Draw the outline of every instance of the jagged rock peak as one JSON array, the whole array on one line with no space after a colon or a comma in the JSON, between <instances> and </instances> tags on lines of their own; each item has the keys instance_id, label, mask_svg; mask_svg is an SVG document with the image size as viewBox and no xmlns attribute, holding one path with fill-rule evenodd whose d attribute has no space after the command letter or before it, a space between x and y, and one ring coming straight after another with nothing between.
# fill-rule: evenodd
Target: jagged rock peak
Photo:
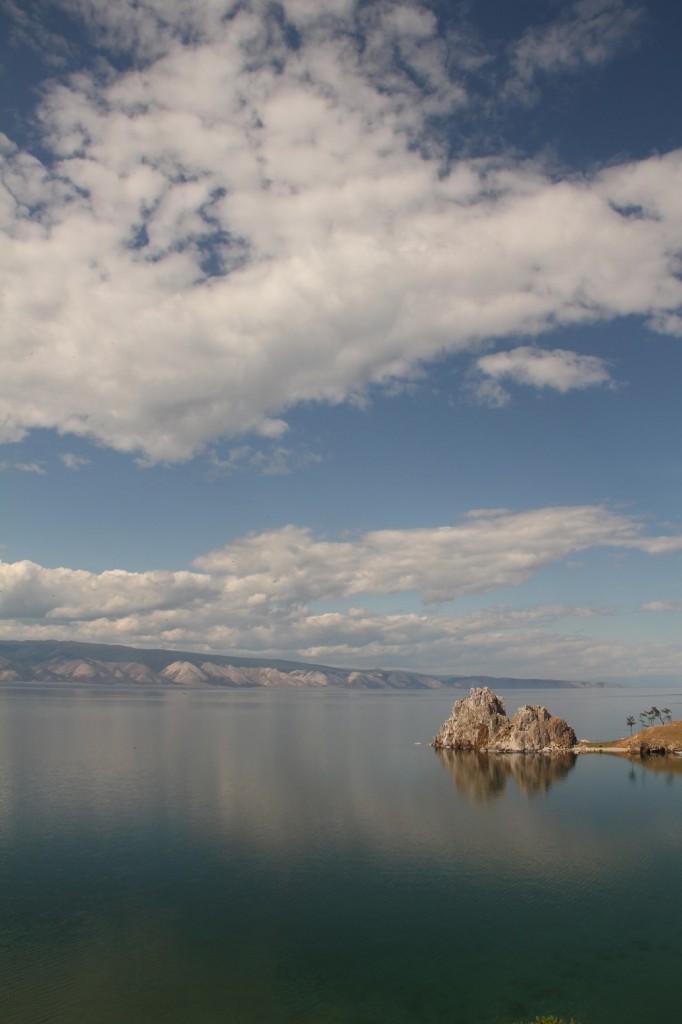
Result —
<instances>
[{"instance_id":1,"label":"jagged rock peak","mask_svg":"<svg viewBox=\"0 0 682 1024\"><path fill-rule=\"evenodd\" d=\"M455 702L451 714L431 743L437 749L468 749L499 752L532 752L553 753L564 752L573 748L578 743L574 730L564 720L552 715L542 706L525 705L517 710L511 721L507 717L503 700L487 688L471 688L470 695Z\"/></svg>"},{"instance_id":2,"label":"jagged rock peak","mask_svg":"<svg viewBox=\"0 0 682 1024\"><path fill-rule=\"evenodd\" d=\"M503 727L509 724L503 699L499 697L488 687L471 688L469 695L455 702L450 716L444 724L433 741L433 745L438 748L486 750Z\"/></svg>"},{"instance_id":3,"label":"jagged rock peak","mask_svg":"<svg viewBox=\"0 0 682 1024\"><path fill-rule=\"evenodd\" d=\"M531 752L560 753L572 749L577 744L577 738L573 729L565 720L550 714L546 708L538 705L525 705L517 710L509 724L495 738L490 748L494 751L509 752Z\"/></svg>"}]
</instances>

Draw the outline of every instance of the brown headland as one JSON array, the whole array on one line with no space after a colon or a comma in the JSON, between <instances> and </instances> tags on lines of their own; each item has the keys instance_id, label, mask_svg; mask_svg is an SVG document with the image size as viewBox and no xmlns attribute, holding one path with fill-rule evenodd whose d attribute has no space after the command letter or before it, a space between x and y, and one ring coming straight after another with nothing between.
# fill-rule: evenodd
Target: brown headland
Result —
<instances>
[{"instance_id":1,"label":"brown headland","mask_svg":"<svg viewBox=\"0 0 682 1024\"><path fill-rule=\"evenodd\" d=\"M580 740L575 749L577 753L594 752L600 752L618 754L629 756L645 756L649 754L682 754L682 719L665 724L649 726L630 736L610 741L596 741Z\"/></svg>"}]
</instances>

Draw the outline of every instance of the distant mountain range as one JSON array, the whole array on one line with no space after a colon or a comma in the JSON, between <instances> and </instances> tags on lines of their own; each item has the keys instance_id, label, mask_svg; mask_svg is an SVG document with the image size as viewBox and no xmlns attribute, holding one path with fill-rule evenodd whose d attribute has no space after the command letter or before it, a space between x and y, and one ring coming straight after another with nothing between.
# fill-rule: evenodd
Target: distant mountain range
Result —
<instances>
[{"instance_id":1,"label":"distant mountain range","mask_svg":"<svg viewBox=\"0 0 682 1024\"><path fill-rule=\"evenodd\" d=\"M216 687L299 687L359 689L435 689L446 688L467 690L473 686L489 685L501 688L533 689L602 687L610 684L548 679L503 678L478 675L430 675L400 670L360 669L343 669L317 664L156 649L142 649L124 646L63 641L0 641L0 684L23 682L50 684L70 684L197 688Z\"/></svg>"}]
</instances>

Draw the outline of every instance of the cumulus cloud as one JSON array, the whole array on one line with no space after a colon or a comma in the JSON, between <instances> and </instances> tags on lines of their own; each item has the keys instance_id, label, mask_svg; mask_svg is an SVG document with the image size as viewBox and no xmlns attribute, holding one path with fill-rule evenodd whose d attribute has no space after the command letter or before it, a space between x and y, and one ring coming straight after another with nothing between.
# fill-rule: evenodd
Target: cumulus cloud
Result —
<instances>
[{"instance_id":1,"label":"cumulus cloud","mask_svg":"<svg viewBox=\"0 0 682 1024\"><path fill-rule=\"evenodd\" d=\"M514 349L481 356L476 362L479 379L475 383L475 390L482 401L497 405L505 405L510 396L498 382L505 380L538 388L551 388L563 393L571 390L609 384L611 380L608 364L600 358L582 355L562 349L548 350L526 346L520 346Z\"/></svg>"},{"instance_id":2,"label":"cumulus cloud","mask_svg":"<svg viewBox=\"0 0 682 1024\"><path fill-rule=\"evenodd\" d=\"M216 597L218 592L209 577L187 572L159 572L133 573L120 570L110 570L98 574L64 568L46 568L29 561L0 564L0 573L3 583L0 599L0 616L4 618L29 619L86 620L98 618L117 618L172 608L176 611L189 608L199 601L204 603Z\"/></svg>"},{"instance_id":3,"label":"cumulus cloud","mask_svg":"<svg viewBox=\"0 0 682 1024\"><path fill-rule=\"evenodd\" d=\"M472 512L461 524L437 528L374 531L352 538L332 540L315 537L310 530L294 526L246 536L196 559L191 571L130 573L120 570L96 573L66 568L47 568L28 561L0 564L0 610L5 636L65 637L156 646L195 647L219 651L311 658L339 664L399 664L421 668L477 670L476 658L491 666L508 658L506 675L523 656L541 675L555 669L568 654L583 651L581 666L602 664L583 660L596 643L579 634L556 631L565 620L605 614L603 610L562 606L516 610L501 606L469 614L400 611L400 596L415 590L425 604L518 586L543 569L573 554L601 547L657 555L682 551L682 535L653 536L636 520L597 505L538 509L514 513L501 510ZM396 600L394 609L382 612L364 610L361 601L376 595Z\"/></svg>"},{"instance_id":4,"label":"cumulus cloud","mask_svg":"<svg viewBox=\"0 0 682 1024\"><path fill-rule=\"evenodd\" d=\"M679 151L574 179L534 161L465 158L449 164L430 128L438 116L472 108L460 41L438 34L434 14L418 2L390 3L252 3L63 0L62 5L104 46L128 55L126 69L89 69L46 85L37 119L44 162L3 137L0 227L5 236L0 274L7 359L2 385L3 439L17 441L31 428L55 428L157 461L186 459L216 438L252 431L278 437L286 410L303 401L340 402L404 377L445 352L474 350L485 339L535 335L552 327L641 313L660 330L676 323L682 291L676 254L682 226Z\"/></svg>"},{"instance_id":5,"label":"cumulus cloud","mask_svg":"<svg viewBox=\"0 0 682 1024\"><path fill-rule=\"evenodd\" d=\"M417 590L427 604L522 583L542 567L567 556L597 546L637 549L653 554L682 549L682 536L652 537L644 534L635 520L611 512L600 506L549 507L515 514L503 510L472 512L464 523L455 526L372 531L354 539L333 541L316 538L308 528L292 526L246 537L196 559L195 567L213 574L224 574L228 591L246 601L263 594L269 600L304 602L324 598L346 598L362 594L393 594Z\"/></svg>"}]
</instances>

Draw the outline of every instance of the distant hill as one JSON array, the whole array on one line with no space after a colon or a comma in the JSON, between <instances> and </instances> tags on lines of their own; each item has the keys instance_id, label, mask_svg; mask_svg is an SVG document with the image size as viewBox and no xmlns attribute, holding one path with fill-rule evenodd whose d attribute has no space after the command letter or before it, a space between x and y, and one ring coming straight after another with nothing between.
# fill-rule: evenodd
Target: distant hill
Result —
<instances>
[{"instance_id":1,"label":"distant hill","mask_svg":"<svg viewBox=\"0 0 682 1024\"><path fill-rule=\"evenodd\" d=\"M319 664L158 649L146 649L117 645L83 643L74 641L0 641L0 685L19 682L197 688L212 687L298 687L361 689L443 689L467 690L473 686L491 685L500 688L536 689L601 687L608 684L548 679L497 678L488 676L431 675L400 670L360 669L344 669Z\"/></svg>"}]
</instances>

